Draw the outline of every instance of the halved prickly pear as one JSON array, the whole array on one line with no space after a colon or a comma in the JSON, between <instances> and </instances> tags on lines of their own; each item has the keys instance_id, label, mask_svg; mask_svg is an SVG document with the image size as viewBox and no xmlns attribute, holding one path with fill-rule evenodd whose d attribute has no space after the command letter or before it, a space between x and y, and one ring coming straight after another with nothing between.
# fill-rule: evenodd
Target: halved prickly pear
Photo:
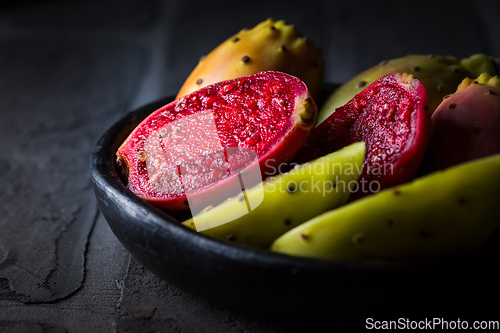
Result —
<instances>
[{"instance_id":1,"label":"halved prickly pear","mask_svg":"<svg viewBox=\"0 0 500 333\"><path fill-rule=\"evenodd\" d=\"M421 162L427 146L430 127L430 120L425 89L421 83L411 75L394 73L385 76L377 80L343 106L339 108L325 121L313 130L310 137L295 159L299 163L311 160L358 141L364 141L366 145L366 158L358 187L353 190L355 198L378 191L384 188L407 182L413 178Z\"/></svg>"},{"instance_id":2,"label":"halved prickly pear","mask_svg":"<svg viewBox=\"0 0 500 333\"><path fill-rule=\"evenodd\" d=\"M423 84L426 89L431 114L441 102L444 96L454 92L459 83L466 77L476 77L485 71L495 76L497 72L494 61L486 55L482 54L476 54L466 58L460 59L451 56L427 55L409 55L402 57L380 62L379 64L360 73L338 88L326 99L318 113L317 127L321 123L340 106L342 106L377 79L381 77L395 72L412 74Z\"/></svg>"},{"instance_id":3,"label":"halved prickly pear","mask_svg":"<svg viewBox=\"0 0 500 333\"><path fill-rule=\"evenodd\" d=\"M277 21L269 19L249 30L243 29L219 45L206 56L201 58L198 64L189 76L178 93L177 98L185 95L205 86L221 81L249 75L264 71L281 71L296 76L306 83L315 101L319 101L322 89L324 73L324 64L321 51L315 46L313 41L305 38L293 25L287 25L284 20Z\"/></svg>"},{"instance_id":4,"label":"halved prickly pear","mask_svg":"<svg viewBox=\"0 0 500 333\"><path fill-rule=\"evenodd\" d=\"M291 159L306 140L315 121L317 108L305 84L297 78L280 72L263 72L251 76L220 82L191 93L155 111L137 126L117 151L118 162L126 170L129 189L138 196L162 208L199 210L211 204L216 204L246 187L261 180L281 164ZM242 177L241 172L251 166L260 166L261 174L252 180Z\"/></svg>"},{"instance_id":5,"label":"halved prickly pear","mask_svg":"<svg viewBox=\"0 0 500 333\"><path fill-rule=\"evenodd\" d=\"M457 165L441 172L436 172L397 187L385 190L320 215L284 234L273 243L272 250L292 255L332 259L374 259L379 260L402 259L412 259L462 253L475 250L490 241L500 226L500 154Z\"/></svg>"},{"instance_id":6,"label":"halved prickly pear","mask_svg":"<svg viewBox=\"0 0 500 333\"><path fill-rule=\"evenodd\" d=\"M430 143L422 165L422 173L428 173L470 160L495 154L500 152L500 78L491 76L484 72L476 79L466 79L461 83L456 92L441 103L432 116L432 127Z\"/></svg>"},{"instance_id":7,"label":"halved prickly pear","mask_svg":"<svg viewBox=\"0 0 500 333\"><path fill-rule=\"evenodd\" d=\"M230 199L215 207L210 207L183 224L202 233L222 240L259 247L267 248L277 237L296 226L319 214L344 204L350 195L350 183L355 183L359 176L364 160L365 146L363 142L358 142L326 156L302 165L298 165L290 171L279 175L245 191L239 195Z\"/></svg>"}]
</instances>

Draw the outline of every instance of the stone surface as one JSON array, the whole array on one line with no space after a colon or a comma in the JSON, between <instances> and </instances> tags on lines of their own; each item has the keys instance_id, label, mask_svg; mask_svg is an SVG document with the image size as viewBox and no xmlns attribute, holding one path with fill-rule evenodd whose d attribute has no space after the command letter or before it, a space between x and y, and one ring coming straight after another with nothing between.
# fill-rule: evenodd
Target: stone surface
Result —
<instances>
[{"instance_id":1,"label":"stone surface","mask_svg":"<svg viewBox=\"0 0 500 333\"><path fill-rule=\"evenodd\" d=\"M0 2L0 230L0 332L273 332L292 332L294 328L249 317L193 297L154 276L133 259L116 239L97 209L90 182L89 157L95 143L105 130L128 111L165 96L174 94L202 55L245 26L250 27L269 17L293 23L323 49L327 69L325 82L343 82L358 72L382 60L410 53L432 53L465 56L481 51L500 59L500 45L497 39L500 28L496 15L500 9L498 1L454 1L453 5L437 6L435 2L425 2L417 7L409 7L400 1L391 1L382 7L376 2L289 1L286 6L277 1L237 2L196 2L148 0L62 1L42 1ZM462 310L441 311L439 305L430 308L433 316L447 315L450 321L474 308L468 303L463 303ZM490 294L479 286L471 286L474 304L480 304ZM484 319L492 319L493 314L486 311ZM361 328L363 323L352 323Z\"/></svg>"},{"instance_id":2,"label":"stone surface","mask_svg":"<svg viewBox=\"0 0 500 333\"><path fill-rule=\"evenodd\" d=\"M112 46L78 43L58 44L51 42L1 42L0 71L5 74L0 77L1 90L7 92L0 100L0 108L4 110L0 131L2 135L0 147L4 152L0 158L2 173L0 180L1 220L4 227L0 236L0 243L4 254L1 265L0 277L9 280L11 288L24 302L50 302L66 297L81 287L84 276L84 259L89 235L97 215L97 208L91 192L88 161L96 137L104 128L105 121L126 110L131 101L134 78L140 75L141 67L135 64L141 61L141 51L133 47L116 45ZM92 75L87 75L90 68Z\"/></svg>"},{"instance_id":3,"label":"stone surface","mask_svg":"<svg viewBox=\"0 0 500 333\"><path fill-rule=\"evenodd\" d=\"M322 22L328 22L323 30L324 52L330 58L326 65L326 78L334 82L344 82L358 73L377 64L381 61L399 57L409 54L429 54L452 55L465 58L474 53L492 54L492 45L496 44L490 35L494 31L500 31L498 27L488 26L478 18L493 12L493 1L480 1L475 6L463 1L450 2L440 1L431 2L427 1L417 5L407 4L401 1L391 0L382 4L375 1L359 6L359 2L329 2L328 7L322 12L323 18ZM493 25L498 20L491 20Z\"/></svg>"}]
</instances>

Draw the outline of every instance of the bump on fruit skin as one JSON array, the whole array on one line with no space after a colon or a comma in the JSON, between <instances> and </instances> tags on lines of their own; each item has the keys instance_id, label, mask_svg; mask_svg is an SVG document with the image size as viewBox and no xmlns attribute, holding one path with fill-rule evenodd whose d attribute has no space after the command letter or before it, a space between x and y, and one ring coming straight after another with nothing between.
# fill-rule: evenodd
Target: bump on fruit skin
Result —
<instances>
[{"instance_id":1,"label":"bump on fruit skin","mask_svg":"<svg viewBox=\"0 0 500 333\"><path fill-rule=\"evenodd\" d=\"M281 71L297 77L306 83L315 101L320 102L324 75L324 63L321 50L317 48L312 40L306 38L292 25L288 25L282 20L278 21L268 19L249 30L244 29L222 43L200 60L198 64L186 80L178 93L177 99L198 89L216 82L254 74L263 71Z\"/></svg>"},{"instance_id":2,"label":"bump on fruit skin","mask_svg":"<svg viewBox=\"0 0 500 333\"><path fill-rule=\"evenodd\" d=\"M349 196L349 183L357 181L364 160L365 144L360 141L335 152L306 164L298 165L287 173L283 173L271 179L266 180L264 184L245 190L244 194L231 198L217 206L206 210L183 224L193 229L200 229L202 233L226 241L257 247L267 248L276 238L292 228L317 215L344 204ZM261 200L261 204L249 212L247 204ZM249 213L240 216L242 210ZM229 222L219 225L223 220ZM263 193L263 200L259 198ZM233 220L232 216L238 217Z\"/></svg>"},{"instance_id":3,"label":"bump on fruit skin","mask_svg":"<svg viewBox=\"0 0 500 333\"><path fill-rule=\"evenodd\" d=\"M444 100L435 111L431 119L432 123L431 136L429 147L421 167L420 174L426 174L436 170L440 170L467 161L495 154L500 153L500 78L484 73L476 78L465 78L458 87L456 92Z\"/></svg>"},{"instance_id":4,"label":"bump on fruit skin","mask_svg":"<svg viewBox=\"0 0 500 333\"><path fill-rule=\"evenodd\" d=\"M429 102L429 109L432 114L445 96L454 92L462 80L467 77L476 77L484 72L494 75L498 74L492 59L484 54L477 54L473 55L468 58L460 59L450 56L428 55L417 55L413 54L402 57L380 62L380 63L358 74L333 92L325 101L318 113L318 117L317 126L339 107L344 105L355 95L360 92L375 80L385 75L395 72L412 74L425 86Z\"/></svg>"},{"instance_id":5,"label":"bump on fruit skin","mask_svg":"<svg viewBox=\"0 0 500 333\"><path fill-rule=\"evenodd\" d=\"M464 79L457 88L456 92L459 92L465 89L473 84L480 84L496 88L500 88L500 80L499 76L492 76L486 72L484 72L476 78L475 79L467 78Z\"/></svg>"},{"instance_id":6,"label":"bump on fruit skin","mask_svg":"<svg viewBox=\"0 0 500 333\"><path fill-rule=\"evenodd\" d=\"M325 213L291 230L276 240L270 248L274 251L281 252L286 254L327 259L352 259L399 260L416 259L457 254L477 250L494 240L495 232L499 231L500 215L500 154L464 163L440 172L436 172L393 189L389 189Z\"/></svg>"}]
</instances>

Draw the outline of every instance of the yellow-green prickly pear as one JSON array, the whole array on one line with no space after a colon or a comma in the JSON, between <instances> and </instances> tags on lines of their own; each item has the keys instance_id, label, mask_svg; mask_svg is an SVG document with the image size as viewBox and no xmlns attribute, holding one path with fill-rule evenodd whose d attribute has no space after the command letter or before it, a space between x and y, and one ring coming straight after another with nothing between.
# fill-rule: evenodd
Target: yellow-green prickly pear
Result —
<instances>
[{"instance_id":1,"label":"yellow-green prickly pear","mask_svg":"<svg viewBox=\"0 0 500 333\"><path fill-rule=\"evenodd\" d=\"M244 29L231 37L212 50L206 57L202 57L181 88L177 96L177 99L200 88L221 81L250 75L263 71L280 71L297 77L306 83L315 101L319 102L321 95L324 73L324 64L321 51L317 48L312 40L304 38L294 25L287 25L284 20L277 21L269 19L248 30Z\"/></svg>"},{"instance_id":2,"label":"yellow-green prickly pear","mask_svg":"<svg viewBox=\"0 0 500 333\"><path fill-rule=\"evenodd\" d=\"M297 166L289 172L280 174L258 186L246 190L240 195L229 199L216 207L211 207L183 223L185 225L207 235L223 240L258 247L266 248L279 236L287 231L319 214L344 204L348 199L352 187L356 185L363 165L365 149L365 142L357 142L338 151L308 163Z\"/></svg>"},{"instance_id":3,"label":"yellow-green prickly pear","mask_svg":"<svg viewBox=\"0 0 500 333\"><path fill-rule=\"evenodd\" d=\"M321 123L338 108L342 106L377 79L384 76L395 72L412 74L416 78L423 84L426 90L431 114L437 107L445 96L454 92L462 80L467 77L476 77L482 73L487 72L492 75L497 74L494 61L489 57L483 54L476 54L466 58L460 59L452 56L426 55L413 55L415 54L380 62L379 64L360 73L334 91L325 101L318 113L317 126Z\"/></svg>"},{"instance_id":4,"label":"yellow-green prickly pear","mask_svg":"<svg viewBox=\"0 0 500 333\"><path fill-rule=\"evenodd\" d=\"M322 214L284 234L272 244L271 250L293 255L331 259L411 259L461 253L477 249L486 242L499 227L500 223L500 154L464 163L448 169L431 174L395 188L385 190L376 194Z\"/></svg>"}]
</instances>

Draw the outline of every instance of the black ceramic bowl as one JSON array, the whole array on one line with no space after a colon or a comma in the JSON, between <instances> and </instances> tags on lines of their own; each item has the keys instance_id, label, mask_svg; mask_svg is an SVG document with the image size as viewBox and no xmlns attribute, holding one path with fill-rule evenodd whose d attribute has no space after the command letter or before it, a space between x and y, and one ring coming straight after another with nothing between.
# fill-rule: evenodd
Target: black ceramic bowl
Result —
<instances>
[{"instance_id":1,"label":"black ceramic bowl","mask_svg":"<svg viewBox=\"0 0 500 333\"><path fill-rule=\"evenodd\" d=\"M498 276L495 271L498 261L497 257L486 251L465 256L406 262L372 261L328 261L293 257L226 243L197 233L181 225L182 216L160 210L135 196L129 191L120 178L115 159L115 151L135 126L149 114L173 99L166 98L129 113L109 129L97 143L91 158L91 171L95 192L100 210L121 243L138 261L155 274L170 283L203 299L249 314L292 324L328 326L336 325L362 325L367 317L395 319L399 316L439 316L445 308L448 313L461 313L480 308L481 304L494 290ZM478 286L486 293L478 295Z\"/></svg>"}]
</instances>

